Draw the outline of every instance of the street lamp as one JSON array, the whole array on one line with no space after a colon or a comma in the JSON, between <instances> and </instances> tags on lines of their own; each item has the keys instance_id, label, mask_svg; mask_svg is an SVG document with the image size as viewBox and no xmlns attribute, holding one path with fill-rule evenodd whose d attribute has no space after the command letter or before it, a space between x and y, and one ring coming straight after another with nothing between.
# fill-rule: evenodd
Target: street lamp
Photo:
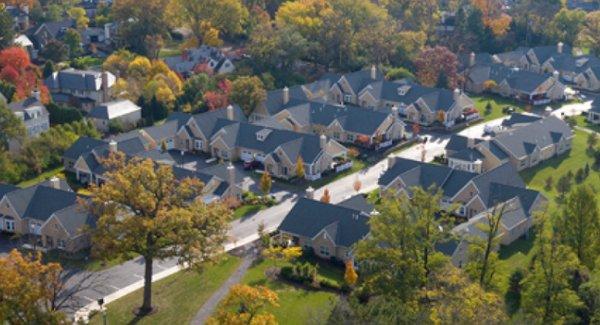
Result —
<instances>
[{"instance_id":1,"label":"street lamp","mask_svg":"<svg viewBox=\"0 0 600 325\"><path fill-rule=\"evenodd\" d=\"M36 251L36 245L35 230L35 226L32 222L30 225L30 236L32 239L32 243L33 251Z\"/></svg>"},{"instance_id":2,"label":"street lamp","mask_svg":"<svg viewBox=\"0 0 600 325\"><path fill-rule=\"evenodd\" d=\"M107 317L106 310L107 309L103 308L104 302L104 298L101 298L97 300L97 302L100 307L101 313L102 313L103 323L105 325L107 324Z\"/></svg>"}]
</instances>

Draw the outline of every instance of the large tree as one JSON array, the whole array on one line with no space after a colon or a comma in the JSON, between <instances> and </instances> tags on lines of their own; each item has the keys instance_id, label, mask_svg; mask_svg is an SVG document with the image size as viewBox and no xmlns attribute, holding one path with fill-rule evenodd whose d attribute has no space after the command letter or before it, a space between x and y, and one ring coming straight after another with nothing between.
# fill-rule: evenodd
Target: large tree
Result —
<instances>
[{"instance_id":1,"label":"large tree","mask_svg":"<svg viewBox=\"0 0 600 325\"><path fill-rule=\"evenodd\" d=\"M437 46L432 48L430 47L424 49L415 61L415 65L417 69L417 77L423 85L432 87L438 83L440 76L444 76L447 81L446 88L455 88L458 84L458 76L457 72L458 62L457 56L445 47Z\"/></svg>"},{"instance_id":2,"label":"large tree","mask_svg":"<svg viewBox=\"0 0 600 325\"><path fill-rule=\"evenodd\" d=\"M106 182L101 186L91 186L92 199L89 208L98 218L95 233L93 237L94 251L104 257L127 254L133 252L143 256L145 265L143 302L139 313L149 313L152 309L152 283L153 261L176 256L180 263L192 267L214 259L222 250L231 213L225 205L219 203L207 205L200 199L195 198L201 193L202 185L197 179L177 180L170 166L157 165L151 160L134 159L126 161L121 154L113 154L105 163L109 170L106 175Z\"/></svg>"},{"instance_id":3,"label":"large tree","mask_svg":"<svg viewBox=\"0 0 600 325\"><path fill-rule=\"evenodd\" d=\"M224 324L278 324L274 315L263 310L268 307L279 307L278 303L279 299L276 293L264 286L254 287L239 284L232 287L229 293L222 303L220 308L213 317L209 318L207 324L213 325Z\"/></svg>"},{"instance_id":4,"label":"large tree","mask_svg":"<svg viewBox=\"0 0 600 325\"><path fill-rule=\"evenodd\" d=\"M4 7L4 6L0 4L0 50L12 46L15 35L15 32L13 26L14 22L12 17Z\"/></svg>"},{"instance_id":5,"label":"large tree","mask_svg":"<svg viewBox=\"0 0 600 325\"><path fill-rule=\"evenodd\" d=\"M572 46L577 39L578 35L584 24L586 19L586 13L581 10L570 10L563 8L555 15L548 29L547 34L548 39L551 44L555 44L561 42Z\"/></svg>"},{"instance_id":6,"label":"large tree","mask_svg":"<svg viewBox=\"0 0 600 325\"><path fill-rule=\"evenodd\" d=\"M600 11L595 11L587 14L583 27L581 31L578 36L578 42L582 45L588 47L592 53L596 55L600 55Z\"/></svg>"},{"instance_id":7,"label":"large tree","mask_svg":"<svg viewBox=\"0 0 600 325\"><path fill-rule=\"evenodd\" d=\"M589 186L583 185L574 188L569 194L563 209L562 214L558 220L558 227L561 229L560 234L561 241L566 245L571 247L581 262L587 266L592 268L600 250L600 217L596 192Z\"/></svg>"},{"instance_id":8,"label":"large tree","mask_svg":"<svg viewBox=\"0 0 600 325\"><path fill-rule=\"evenodd\" d=\"M57 290L62 282L61 275L61 266L57 263L44 264L41 260L41 254L25 257L18 250L13 250L6 256L0 258L0 306L0 319L9 324L67 324L65 315L57 310L55 302Z\"/></svg>"}]
</instances>

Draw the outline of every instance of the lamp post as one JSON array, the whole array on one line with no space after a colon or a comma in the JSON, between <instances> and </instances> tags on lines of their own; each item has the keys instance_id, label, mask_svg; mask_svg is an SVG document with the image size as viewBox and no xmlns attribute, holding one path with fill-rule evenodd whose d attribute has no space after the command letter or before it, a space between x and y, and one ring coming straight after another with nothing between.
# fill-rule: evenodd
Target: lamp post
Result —
<instances>
[{"instance_id":1,"label":"lamp post","mask_svg":"<svg viewBox=\"0 0 600 325\"><path fill-rule=\"evenodd\" d=\"M99 298L97 302L100 307L100 308L102 315L103 321L103 325L106 325L107 323L107 318L106 309L103 307L104 303L104 298Z\"/></svg>"},{"instance_id":2,"label":"lamp post","mask_svg":"<svg viewBox=\"0 0 600 325\"><path fill-rule=\"evenodd\" d=\"M33 251L36 251L36 245L35 230L35 226L32 222L30 225L30 235L32 239L32 243Z\"/></svg>"}]
</instances>

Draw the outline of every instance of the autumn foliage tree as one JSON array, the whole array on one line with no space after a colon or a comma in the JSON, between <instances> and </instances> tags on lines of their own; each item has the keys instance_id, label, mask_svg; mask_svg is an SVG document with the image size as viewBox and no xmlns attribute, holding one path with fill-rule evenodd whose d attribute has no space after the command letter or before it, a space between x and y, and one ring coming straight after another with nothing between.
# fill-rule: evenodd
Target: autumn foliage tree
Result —
<instances>
[{"instance_id":1,"label":"autumn foliage tree","mask_svg":"<svg viewBox=\"0 0 600 325\"><path fill-rule=\"evenodd\" d=\"M217 83L217 88L214 90L208 91L204 93L203 99L209 110L213 110L226 107L229 103L229 98L231 91L232 87L232 83L227 79L223 79Z\"/></svg>"},{"instance_id":2,"label":"autumn foliage tree","mask_svg":"<svg viewBox=\"0 0 600 325\"><path fill-rule=\"evenodd\" d=\"M40 79L41 74L38 68L31 63L28 53L23 49L19 47L11 47L0 51L0 81L3 81L15 87L15 92L13 96L13 100L18 100L23 99L31 95L32 91L38 89L41 93L43 102L47 103L49 99L48 91L46 87Z\"/></svg>"},{"instance_id":3,"label":"autumn foliage tree","mask_svg":"<svg viewBox=\"0 0 600 325\"><path fill-rule=\"evenodd\" d=\"M355 285L358 279L358 275L355 271L353 261L349 260L345 262L345 268L344 279L347 284L351 286Z\"/></svg>"},{"instance_id":4,"label":"autumn foliage tree","mask_svg":"<svg viewBox=\"0 0 600 325\"><path fill-rule=\"evenodd\" d=\"M323 193L322 197L321 197L320 201L324 203L330 203L331 199L330 193L328 189L326 188Z\"/></svg>"},{"instance_id":5,"label":"autumn foliage tree","mask_svg":"<svg viewBox=\"0 0 600 325\"><path fill-rule=\"evenodd\" d=\"M457 56L444 46L426 47L416 59L414 63L417 69L417 78L423 85L432 87L438 83L438 80L442 74L447 78L447 84L448 88L455 88L458 84L458 76L457 72L458 62Z\"/></svg>"},{"instance_id":6,"label":"autumn foliage tree","mask_svg":"<svg viewBox=\"0 0 600 325\"><path fill-rule=\"evenodd\" d=\"M91 212L98 218L93 239L93 251L102 257L123 256L133 252L142 256L145 264L143 302L139 312L144 315L152 310L152 278L154 261L176 256L179 263L191 267L200 267L203 263L213 260L222 251L231 214L231 210L221 203L207 205L200 199L195 199L201 192L203 185L199 180L187 178L180 180L175 177L171 167L166 165L158 165L151 160L133 159L126 162L122 154L112 154L104 164L108 169L105 183L101 186L92 185L90 189L92 198L91 203L87 205Z\"/></svg>"},{"instance_id":7,"label":"autumn foliage tree","mask_svg":"<svg viewBox=\"0 0 600 325\"><path fill-rule=\"evenodd\" d=\"M304 178L305 176L305 171L304 162L301 156L298 156L296 163L296 176L299 178Z\"/></svg>"},{"instance_id":8,"label":"autumn foliage tree","mask_svg":"<svg viewBox=\"0 0 600 325\"><path fill-rule=\"evenodd\" d=\"M65 315L56 309L56 292L60 285L62 267L57 263L44 264L41 260L41 254L38 253L30 257L23 256L19 251L13 250L6 256L0 258L0 304L0 319L9 324L67 324Z\"/></svg>"},{"instance_id":9,"label":"autumn foliage tree","mask_svg":"<svg viewBox=\"0 0 600 325\"><path fill-rule=\"evenodd\" d=\"M272 185L272 179L270 173L266 170L264 170L260 180L260 188L262 192L267 196L270 192Z\"/></svg>"},{"instance_id":10,"label":"autumn foliage tree","mask_svg":"<svg viewBox=\"0 0 600 325\"><path fill-rule=\"evenodd\" d=\"M266 98L266 93L263 82L256 76L250 77L239 77L232 82L230 96L230 100L234 103L238 104L243 110L248 117Z\"/></svg>"},{"instance_id":11,"label":"autumn foliage tree","mask_svg":"<svg viewBox=\"0 0 600 325\"><path fill-rule=\"evenodd\" d=\"M226 324L238 324L267 325L278 324L274 315L264 311L265 307L278 307L279 298L275 292L263 286L253 287L246 285L237 284L232 287L228 295L221 304L220 308L213 317L209 318L207 324L211 325Z\"/></svg>"}]
</instances>

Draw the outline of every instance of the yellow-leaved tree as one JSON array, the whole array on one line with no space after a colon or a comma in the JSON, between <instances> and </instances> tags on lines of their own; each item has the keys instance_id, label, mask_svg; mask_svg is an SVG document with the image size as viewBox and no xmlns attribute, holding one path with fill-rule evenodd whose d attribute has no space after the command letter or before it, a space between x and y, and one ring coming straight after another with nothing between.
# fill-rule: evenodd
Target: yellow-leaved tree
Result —
<instances>
[{"instance_id":1,"label":"yellow-leaved tree","mask_svg":"<svg viewBox=\"0 0 600 325\"><path fill-rule=\"evenodd\" d=\"M228 295L221 304L221 308L217 311L216 315L208 319L207 324L211 325L228 324L273 325L278 323L274 315L264 311L265 307L278 307L279 296L273 291L263 286L254 287L246 285L239 284L232 287Z\"/></svg>"},{"instance_id":2,"label":"yellow-leaved tree","mask_svg":"<svg viewBox=\"0 0 600 325\"><path fill-rule=\"evenodd\" d=\"M266 258L271 259L275 261L275 263L280 262L290 262L302 256L302 251L301 247L296 246L292 247L282 247L276 246L278 247L269 247L263 251L263 256Z\"/></svg>"},{"instance_id":3,"label":"yellow-leaved tree","mask_svg":"<svg viewBox=\"0 0 600 325\"><path fill-rule=\"evenodd\" d=\"M345 263L345 270L344 279L348 285L352 286L355 285L358 279L358 275L355 270L353 262L351 260L347 260Z\"/></svg>"}]
</instances>

